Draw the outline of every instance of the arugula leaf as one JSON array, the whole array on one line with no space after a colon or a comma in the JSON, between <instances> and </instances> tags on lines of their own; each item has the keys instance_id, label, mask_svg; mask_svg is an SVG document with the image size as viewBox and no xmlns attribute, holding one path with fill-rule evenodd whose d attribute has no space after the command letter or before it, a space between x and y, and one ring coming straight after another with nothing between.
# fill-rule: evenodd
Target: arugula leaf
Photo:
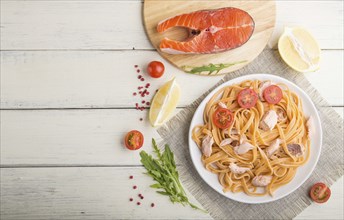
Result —
<instances>
[{"instance_id":1,"label":"arugula leaf","mask_svg":"<svg viewBox=\"0 0 344 220\"><path fill-rule=\"evenodd\" d=\"M199 74L203 72L208 72L208 75L210 75L215 72L215 74L218 74L221 70L237 64L243 63L248 61L240 61L238 62L231 63L225 64L222 63L218 64L214 64L210 63L209 65L200 66L198 67L186 66L182 66L182 69L187 73L195 74Z\"/></svg>"},{"instance_id":2,"label":"arugula leaf","mask_svg":"<svg viewBox=\"0 0 344 220\"><path fill-rule=\"evenodd\" d=\"M189 202L185 191L183 188L179 179L179 174L175 162L173 153L168 145L165 145L165 149L162 154L154 139L152 139L152 143L154 152L157 156L157 158L154 158L150 155L143 151L140 152L141 162L147 171L147 175L151 176L157 183L150 186L152 188L159 189L158 193L164 195L169 196L171 203L181 203L183 206L188 205L193 208L206 212L206 211Z\"/></svg>"}]
</instances>

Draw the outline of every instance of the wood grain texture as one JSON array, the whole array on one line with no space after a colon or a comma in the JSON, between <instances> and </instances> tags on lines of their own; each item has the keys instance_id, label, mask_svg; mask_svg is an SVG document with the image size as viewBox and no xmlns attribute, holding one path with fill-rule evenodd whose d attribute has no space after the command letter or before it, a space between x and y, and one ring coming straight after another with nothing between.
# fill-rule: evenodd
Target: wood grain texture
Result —
<instances>
[{"instance_id":1,"label":"wood grain texture","mask_svg":"<svg viewBox=\"0 0 344 220\"><path fill-rule=\"evenodd\" d=\"M13 1L9 2L5 1L1 1L1 29L2 33L1 42L1 48L7 50L56 49L70 50L71 49L102 49L106 50L115 49L132 49L133 47L139 49L152 49L152 48L145 34L141 19L141 15L142 5L141 1Z\"/></svg>"},{"instance_id":2,"label":"wood grain texture","mask_svg":"<svg viewBox=\"0 0 344 220\"><path fill-rule=\"evenodd\" d=\"M257 57L265 47L269 40L275 24L276 9L274 0L262 1L175 1L166 1L146 0L144 3L144 20L146 32L152 44L158 51L160 55L179 68L183 70L185 66L192 67L198 67L211 64L226 64L239 63L212 74L222 74L231 72L241 68L250 63L253 59ZM200 10L225 8L230 7L238 8L247 12L253 18L255 25L253 34L245 44L237 48L225 52L209 54L169 54L162 52L159 48L160 43L165 37L182 41L188 37L188 33L185 34L185 28L174 28L163 33L157 33L157 26L159 22L175 16ZM200 75L208 75L208 72L201 72Z\"/></svg>"},{"instance_id":3,"label":"wood grain texture","mask_svg":"<svg viewBox=\"0 0 344 220\"><path fill-rule=\"evenodd\" d=\"M36 220L41 219L106 219L209 219L208 215L188 207L184 207L178 204L174 205L169 201L168 197L156 193L148 187L153 183L152 179L144 174L145 168L88 168L65 168L45 168L1 169L1 210L0 219L5 220L32 219ZM140 192L144 197L143 201L137 197ZM157 205L153 208L149 207L153 201ZM133 175L134 179L130 180L128 175ZM140 206L136 205L137 200L142 203ZM130 197L134 198L133 202L128 201ZM137 189L133 190L133 185L137 185ZM193 198L193 202L197 203Z\"/></svg>"},{"instance_id":4,"label":"wood grain texture","mask_svg":"<svg viewBox=\"0 0 344 220\"><path fill-rule=\"evenodd\" d=\"M36 220L41 219L162 219L210 219L209 216L193 209L176 204L174 205L165 197L156 193L149 187L153 182L150 178L143 174L144 168L130 168L124 167L116 168L112 167L104 168L80 168L66 167L64 168L21 168L13 169L11 168L1 169L1 210L0 218L5 220L32 219ZM296 219L343 219L343 177L331 187L332 195L329 201L325 204L319 205L313 204L300 214ZM138 206L134 203L129 202L129 198L134 197L134 201L138 201L137 193L142 193L145 198L141 201L143 205ZM156 205L153 209L149 206L152 201ZM134 184L138 186L138 190L132 190ZM189 193L188 194L192 201L198 204ZM128 175L133 175L134 179L130 180Z\"/></svg>"},{"instance_id":5,"label":"wood grain texture","mask_svg":"<svg viewBox=\"0 0 344 220\"><path fill-rule=\"evenodd\" d=\"M284 0L276 2L277 10L276 25L272 36L269 43L269 47L276 47L278 39L284 30L285 27L295 27L297 26L306 28L316 39L322 49L344 49L344 43L343 39L344 31L344 16L343 11L344 5L344 1L300 1L296 0L292 1L289 0L285 1ZM327 38L326 34L332 35Z\"/></svg>"},{"instance_id":6,"label":"wood grain texture","mask_svg":"<svg viewBox=\"0 0 344 220\"><path fill-rule=\"evenodd\" d=\"M1 1L0 13L1 19L1 37L0 41L2 50L44 50L48 49L57 50L70 50L101 49L106 50L131 49L134 47L137 49L153 49L148 39L145 34L142 19L142 11L143 5L140 0L130 1L91 1ZM284 26L299 25L303 26L310 30L318 41L322 49L343 49L343 1L283 1L277 0L276 5L277 9L276 32L273 39L277 38ZM126 22L117 22L118 20Z\"/></svg>"},{"instance_id":7,"label":"wood grain texture","mask_svg":"<svg viewBox=\"0 0 344 220\"><path fill-rule=\"evenodd\" d=\"M151 143L151 139L154 138L159 142L160 138L156 131L150 125L146 116L147 112L126 109L110 110L103 109L101 110L51 110L1 111L1 137L0 141L1 149L1 154L0 156L2 165L39 165L43 166L62 165L78 166L91 165L140 165L140 160L139 151L129 151L124 146L123 140L126 132L135 129L140 131L144 134L145 142L142 149L152 153ZM141 122L140 117L146 119Z\"/></svg>"},{"instance_id":8,"label":"wood grain texture","mask_svg":"<svg viewBox=\"0 0 344 220\"><path fill-rule=\"evenodd\" d=\"M139 151L130 151L124 148L123 141L125 133L135 128L143 133L145 137L145 143L142 149L152 153L151 140L153 136L158 142L160 138L156 131L150 125L144 113L133 110L121 109L107 110L103 109L101 110L27 110L11 111L3 110L0 112L1 120L0 142L1 150L0 160L2 166L10 167L25 166L111 166L140 165ZM342 115L344 108L335 108ZM143 122L138 121L140 117L144 118Z\"/></svg>"},{"instance_id":9,"label":"wood grain texture","mask_svg":"<svg viewBox=\"0 0 344 220\"><path fill-rule=\"evenodd\" d=\"M0 110L0 165L8 168L0 168L0 219L170 219L208 219L208 216L194 210L171 204L168 199L153 192L148 186L152 183L150 179L142 174L145 170L139 166L138 152L129 152L124 149L121 141L125 132L134 128L141 130L148 141L143 148L151 153L149 139L153 137L159 139L157 134L147 123L138 121L147 113L129 110L139 99L131 95L138 85L133 65L138 64L143 67L153 59L162 60L154 50L145 34L142 20L143 0L79 0L75 1L55 0L0 0L0 48L1 52L0 75L1 109L35 109L33 110ZM301 25L314 34L322 49L332 49L323 53L322 66L319 72L305 74L314 87L333 105L343 105L343 1L294 1L276 0L277 13L276 26L270 45L273 46L285 26ZM194 77L184 73L167 63L165 78L152 81L152 91L174 75L182 87L183 94L179 107L187 105L218 81L221 77ZM296 219L343 219L343 177L331 187L333 195L327 204L319 205L313 204L299 215ZM145 195L145 203L139 207L134 204L127 203L129 196L136 196L129 186L133 183L126 178L132 173L135 177L136 183ZM120 108L114 109L69 110L60 108ZM156 210L147 206L151 200L156 203ZM335 108L343 116L344 108ZM39 108L54 108L57 110L39 110ZM112 167L86 167L88 166L114 166Z\"/></svg>"},{"instance_id":10,"label":"wood grain texture","mask_svg":"<svg viewBox=\"0 0 344 220\"><path fill-rule=\"evenodd\" d=\"M222 76L210 77L199 77L184 73L167 62L165 62L166 71L163 77L159 79L152 79L145 74L146 64L152 60L162 60L158 53L150 51L25 51L1 51L1 108L124 108L132 108L142 99L132 95L136 90L138 86L151 82L151 93L148 98L152 96L155 90L168 80L175 76L181 88L182 95L178 106L182 107L191 103L220 80ZM315 88L333 105L339 106L344 104L343 86L343 51L339 50L322 52L321 68L317 72L305 74ZM135 63L139 65L146 79L143 83L137 79L137 74L134 67Z\"/></svg>"}]
</instances>

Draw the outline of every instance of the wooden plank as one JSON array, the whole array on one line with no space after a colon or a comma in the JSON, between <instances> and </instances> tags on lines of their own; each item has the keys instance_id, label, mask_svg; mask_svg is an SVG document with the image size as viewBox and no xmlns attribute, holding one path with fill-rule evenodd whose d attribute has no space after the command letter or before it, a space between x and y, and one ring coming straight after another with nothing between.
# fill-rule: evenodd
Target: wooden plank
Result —
<instances>
[{"instance_id":1,"label":"wooden plank","mask_svg":"<svg viewBox=\"0 0 344 220\"><path fill-rule=\"evenodd\" d=\"M132 49L133 47L143 49L152 49L152 48L145 34L141 19L141 15L142 5L141 1L16 1L6 2L1 1L1 24L2 30L1 45L3 50L58 49Z\"/></svg>"},{"instance_id":2,"label":"wooden plank","mask_svg":"<svg viewBox=\"0 0 344 220\"><path fill-rule=\"evenodd\" d=\"M1 46L2 50L41 50L52 49L56 50L65 49L131 49L134 47L138 49L153 49L146 37L142 23L142 4L140 0L136 1L1 1ZM319 42L322 49L343 49L343 16L342 11L343 5L343 1L277 1L277 9L276 38L285 25L300 25L308 28Z\"/></svg>"},{"instance_id":3,"label":"wooden plank","mask_svg":"<svg viewBox=\"0 0 344 220\"><path fill-rule=\"evenodd\" d=\"M191 208L177 204L173 205L167 197L156 193L148 186L154 183L150 177L146 176L144 168L114 168L110 167L106 168L69 168L34 168L12 169L1 169L1 213L0 218L5 220L16 219L102 219L178 219L209 219L209 216L200 211L196 211ZM139 193L143 193L144 199L142 200L138 198ZM155 208L149 207L153 201L155 204ZM133 175L134 179L130 180L128 175ZM128 201L130 197L134 198L133 202ZM133 190L133 185L137 185L137 189ZM142 202L140 206L136 205L138 201ZM192 202L198 203L192 198Z\"/></svg>"},{"instance_id":4,"label":"wooden plank","mask_svg":"<svg viewBox=\"0 0 344 220\"><path fill-rule=\"evenodd\" d=\"M146 100L153 96L155 90L168 80L175 76L181 88L182 94L179 107L186 106L199 97L220 80L222 76L210 77L194 76L190 74L186 74L164 61L166 68L164 76L158 79L152 79L145 72L146 64L152 60L161 60L158 54L152 51L1 51L1 108L111 108L134 107L136 102L141 101L141 99L132 95L139 85L143 85L147 82L151 82L150 94ZM321 68L318 72L304 74L317 90L333 105L339 106L344 105L343 84L343 50L327 50L322 52ZM142 67L146 81L142 82L137 79L137 74L134 67L135 63Z\"/></svg>"},{"instance_id":5,"label":"wooden plank","mask_svg":"<svg viewBox=\"0 0 344 220\"><path fill-rule=\"evenodd\" d=\"M152 153L151 139L155 137L158 142L160 138L156 131L150 125L146 117L147 111L142 112L135 110L119 109L117 110L45 110L33 111L29 110L23 111L1 111L1 154L0 156L2 165L55 165L71 165L75 166L84 165L140 165L140 160L139 151L129 151L124 146L123 140L126 132L135 129L141 131L144 135L145 139L145 143L142 149ZM145 118L141 123L140 117Z\"/></svg>"},{"instance_id":6,"label":"wooden plank","mask_svg":"<svg viewBox=\"0 0 344 220\"><path fill-rule=\"evenodd\" d=\"M153 136L157 141L161 140L155 129L151 127L145 117L145 113L134 110L120 109L114 110L27 110L23 111L5 110L1 110L1 137L0 142L1 150L0 161L2 166L16 167L17 166L72 166L135 165L141 165L139 155L139 151L130 151L124 148L123 141L125 133L133 129L137 129L143 133L145 137L145 143L142 149L152 153L151 140ZM343 117L343 112L344 108L335 108ZM143 122L139 121L140 116L146 119Z\"/></svg>"},{"instance_id":7,"label":"wooden plank","mask_svg":"<svg viewBox=\"0 0 344 220\"><path fill-rule=\"evenodd\" d=\"M178 204L173 205L167 198L154 192L149 186L153 181L147 176L143 174L144 168L111 167L105 168L100 167L96 168L75 168L67 167L65 168L11 168L1 169L1 213L0 218L8 220L13 219L89 219L204 219L211 219L208 215L192 209L188 207L184 207ZM343 219L343 177L331 187L332 195L329 201L325 204L321 205L323 211L319 212L319 205L313 204L300 214L296 219ZM143 203L139 207L134 203L129 202L129 197L133 197L135 202L139 201ZM138 200L137 194L144 194L144 200ZM152 201L157 205L153 208L149 207ZM132 185L138 185L137 191L132 189ZM188 192L191 201L197 203ZM130 180L128 175L133 175L134 179Z\"/></svg>"},{"instance_id":8,"label":"wooden plank","mask_svg":"<svg viewBox=\"0 0 344 220\"><path fill-rule=\"evenodd\" d=\"M327 203L322 204L318 204L314 203L308 207L295 218L294 217L295 220L299 219L300 220L309 219L313 220L318 219L344 219L344 213L343 215L344 209L343 210L344 202L343 204L344 198L343 194L344 196L343 184L344 186L343 175L341 178L330 187L332 193L337 193L335 194L331 194L331 197Z\"/></svg>"},{"instance_id":9,"label":"wooden plank","mask_svg":"<svg viewBox=\"0 0 344 220\"><path fill-rule=\"evenodd\" d=\"M79 108L90 107L94 108L99 107L105 108L122 107L135 107L135 103L142 100L140 98L132 96L133 92L137 92L137 87L143 85L149 82L151 86L149 98L153 96L155 91L165 82L175 76L182 90L182 95L179 106L183 106L187 105L200 96L209 88L221 79L221 77L196 77L190 74L186 74L174 67L168 63L164 62L166 67L164 76L158 79L152 79L145 73L146 65L152 60L162 60L156 52L150 51L46 51L38 51L15 52L3 51L1 54L1 67L2 71L1 78L1 108ZM143 68L143 74L147 81L141 82L137 77L138 75L134 67L135 63Z\"/></svg>"},{"instance_id":10,"label":"wooden plank","mask_svg":"<svg viewBox=\"0 0 344 220\"><path fill-rule=\"evenodd\" d=\"M277 1L276 2L277 11L276 24L275 29L269 44L272 47L276 46L279 37L284 30L285 27L294 27L296 26L303 27L310 31L318 42L321 48L336 49L344 49L343 32L344 19L343 12L343 1L296 1ZM326 22L322 19L328 20ZM322 32L328 32L326 33L320 33Z\"/></svg>"}]
</instances>

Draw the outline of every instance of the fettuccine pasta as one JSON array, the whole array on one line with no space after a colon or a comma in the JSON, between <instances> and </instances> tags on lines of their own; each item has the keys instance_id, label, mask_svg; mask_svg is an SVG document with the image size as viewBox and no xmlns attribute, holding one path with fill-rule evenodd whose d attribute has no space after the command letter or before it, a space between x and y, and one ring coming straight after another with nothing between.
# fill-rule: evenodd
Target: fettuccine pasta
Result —
<instances>
[{"instance_id":1,"label":"fettuccine pasta","mask_svg":"<svg viewBox=\"0 0 344 220\"><path fill-rule=\"evenodd\" d=\"M192 138L202 152L202 161L206 169L213 173L217 174L220 183L223 187L223 191L239 192L243 192L251 196L262 196L268 194L272 196L275 190L288 183L293 179L298 168L308 161L310 154L310 141L308 133L308 124L303 112L302 102L299 97L284 84L277 84L267 81L263 82L258 80L248 80L238 84L224 87L214 94L205 106L203 116L204 124L194 127L192 133ZM237 100L239 92L248 88L253 89L259 97L254 106L249 108L241 108ZM266 84L270 85L274 84L282 90L282 99L276 104L269 104L262 95L262 93ZM218 109L228 109L232 114L233 118L231 123L228 128L224 129L218 127L214 122L213 114L216 114Z\"/></svg>"}]
</instances>

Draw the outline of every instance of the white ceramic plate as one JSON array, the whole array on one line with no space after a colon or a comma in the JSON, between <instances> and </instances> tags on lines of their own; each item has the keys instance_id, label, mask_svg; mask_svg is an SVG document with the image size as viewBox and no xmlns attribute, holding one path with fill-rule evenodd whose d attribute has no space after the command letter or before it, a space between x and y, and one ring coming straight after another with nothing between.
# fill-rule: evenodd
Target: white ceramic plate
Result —
<instances>
[{"instance_id":1,"label":"white ceramic plate","mask_svg":"<svg viewBox=\"0 0 344 220\"><path fill-rule=\"evenodd\" d=\"M191 122L189 133L189 148L192 160L195 167L201 177L205 182L219 193L226 197L240 202L253 204L271 202L282 198L293 192L299 187L308 179L315 167L321 153L322 137L322 131L320 119L314 104L306 93L293 83L283 78L268 74L252 74L233 79L224 83L212 91L200 104L195 113ZM206 104L213 95L220 89L226 86L239 83L245 80L256 80L254 79L263 80L270 80L277 83L283 83L287 85L291 91L293 91L299 96L303 103L303 109L306 117L311 116L313 127L310 133L311 143L311 152L309 160L306 164L298 168L296 175L291 182L277 189L272 197L268 195L260 197L249 196L242 192L241 193L223 192L223 189L218 180L217 175L212 173L204 168L203 164L201 161L201 152L195 143L192 139L192 130L196 125L203 124L203 111Z\"/></svg>"}]
</instances>

